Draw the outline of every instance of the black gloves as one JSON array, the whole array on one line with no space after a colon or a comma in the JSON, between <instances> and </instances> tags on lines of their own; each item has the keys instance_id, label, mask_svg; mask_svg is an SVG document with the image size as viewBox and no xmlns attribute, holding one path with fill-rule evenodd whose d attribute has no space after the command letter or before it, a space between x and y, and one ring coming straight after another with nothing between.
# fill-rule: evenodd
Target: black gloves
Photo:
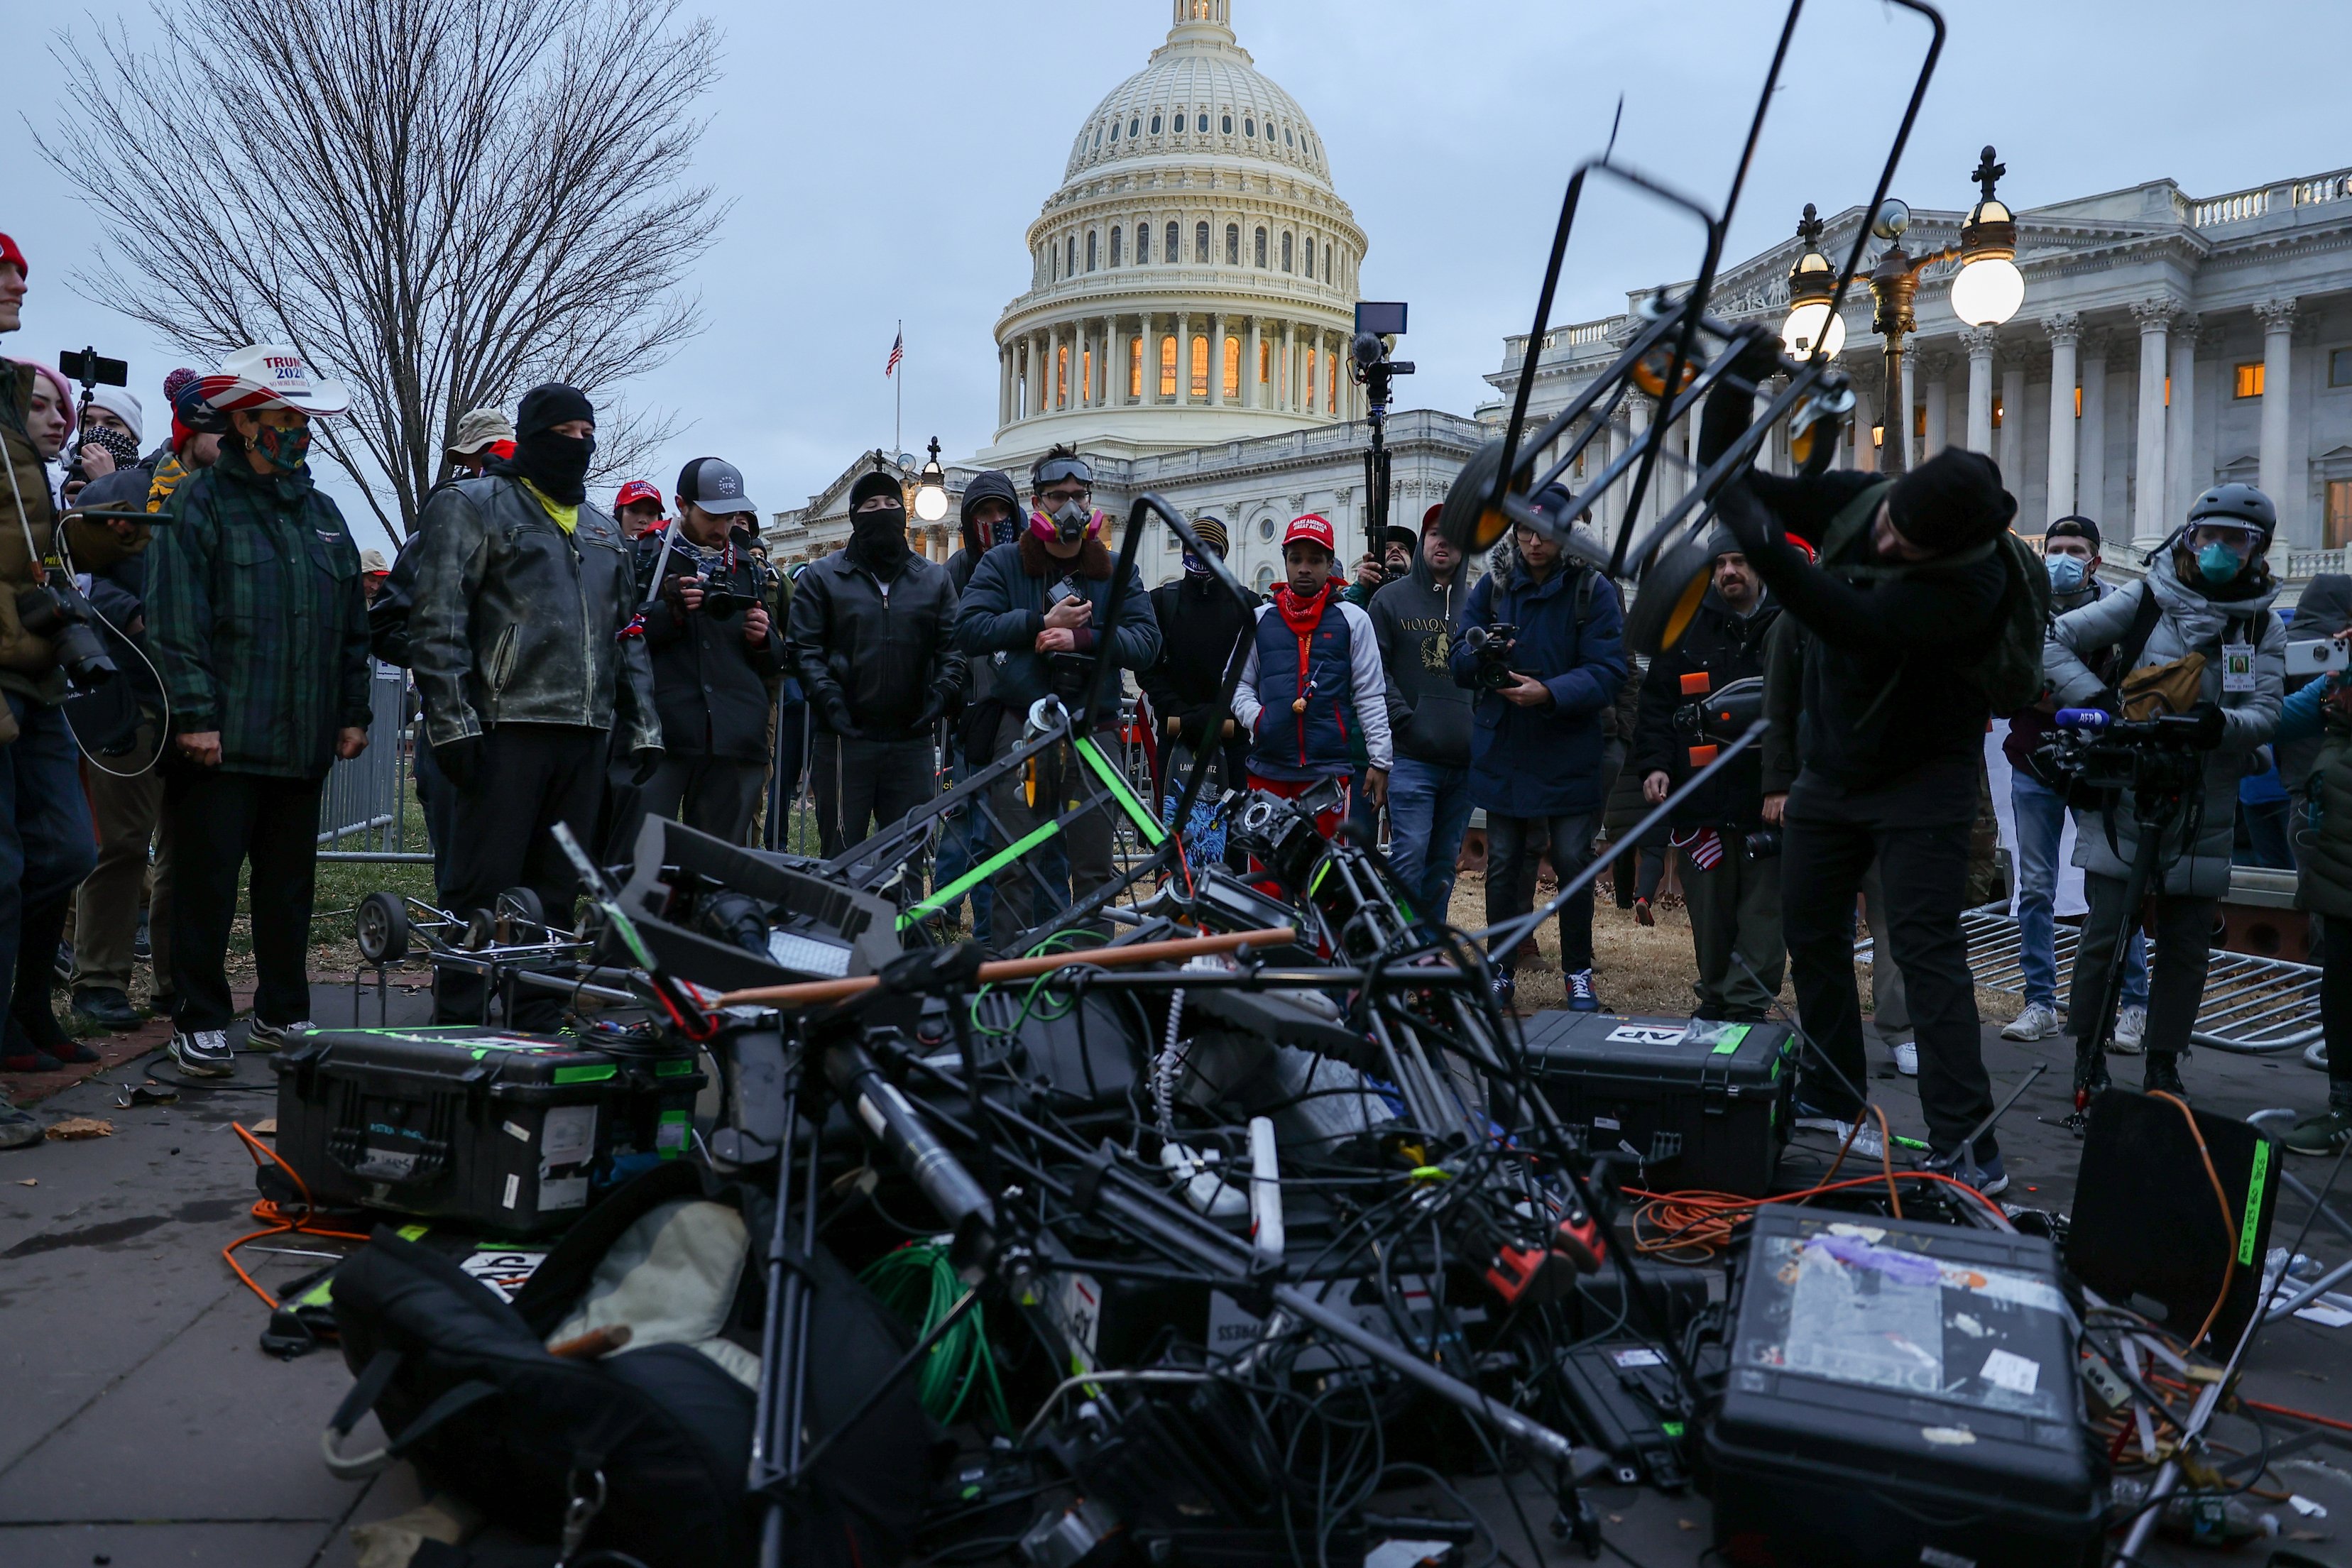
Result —
<instances>
[{"instance_id":1,"label":"black gloves","mask_svg":"<svg viewBox=\"0 0 2352 1568\"><path fill-rule=\"evenodd\" d=\"M1182 742L1196 751L1216 744L1220 738L1226 710L1215 705L1204 705L1182 716L1181 736Z\"/></svg>"},{"instance_id":2,"label":"black gloves","mask_svg":"<svg viewBox=\"0 0 2352 1568\"><path fill-rule=\"evenodd\" d=\"M1717 519L1728 528L1746 555L1754 559L1785 540L1783 531L1775 517L1755 496L1742 475L1727 482L1717 495Z\"/></svg>"},{"instance_id":3,"label":"black gloves","mask_svg":"<svg viewBox=\"0 0 2352 1568\"><path fill-rule=\"evenodd\" d=\"M961 682L942 682L933 685L925 706L911 727L918 732L929 729L942 720L961 695Z\"/></svg>"},{"instance_id":4,"label":"black gloves","mask_svg":"<svg viewBox=\"0 0 2352 1568\"><path fill-rule=\"evenodd\" d=\"M485 737L478 734L431 746L434 760L450 784L461 792L470 792L478 779Z\"/></svg>"},{"instance_id":5,"label":"black gloves","mask_svg":"<svg viewBox=\"0 0 2352 1568\"><path fill-rule=\"evenodd\" d=\"M636 768L632 779L633 785L641 789L652 780L663 761L665 754L660 747L646 747L634 749L631 755Z\"/></svg>"},{"instance_id":6,"label":"black gloves","mask_svg":"<svg viewBox=\"0 0 2352 1568\"><path fill-rule=\"evenodd\" d=\"M863 730L854 723L845 697L838 689L828 689L817 695L816 701L819 713L828 729L844 738L855 739L863 738Z\"/></svg>"}]
</instances>

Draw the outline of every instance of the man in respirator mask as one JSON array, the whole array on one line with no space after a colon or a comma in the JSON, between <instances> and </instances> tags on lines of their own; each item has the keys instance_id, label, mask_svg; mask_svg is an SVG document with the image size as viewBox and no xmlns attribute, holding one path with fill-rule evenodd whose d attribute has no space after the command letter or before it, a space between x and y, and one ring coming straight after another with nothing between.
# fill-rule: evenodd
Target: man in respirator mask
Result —
<instances>
[{"instance_id":1,"label":"man in respirator mask","mask_svg":"<svg viewBox=\"0 0 2352 1568\"><path fill-rule=\"evenodd\" d=\"M823 852L827 858L895 824L935 793L937 728L963 692L965 660L953 645L957 594L947 568L911 551L901 482L877 459L876 467L855 480L850 494L851 538L846 545L811 565L798 579L790 609L790 653L816 725L810 765ZM922 886L919 861L901 886L910 894Z\"/></svg>"},{"instance_id":2,"label":"man in respirator mask","mask_svg":"<svg viewBox=\"0 0 2352 1568\"><path fill-rule=\"evenodd\" d=\"M957 616L957 643L969 658L990 661L994 700L1002 704L1006 719L996 726L991 760L1020 746L1031 705L1050 695L1074 706L1082 696L1096 657L1108 657L1116 670L1140 670L1159 656L1161 634L1138 571L1129 570L1117 624L1104 624L1113 588L1114 560L1100 537L1103 518L1092 507L1092 469L1072 448L1057 444L1033 465L1029 525L1014 541L990 549L975 568ZM1112 878L1112 823L1105 809L1088 811L1061 832L1068 864L1067 897L1050 843L1000 873L995 884L1002 912L992 934L1002 941L1106 885ZM994 789L991 810L1015 840L1051 822L1093 786L1091 773L1067 747L1055 747L1007 775ZM1104 709L1093 717L1098 734L1116 726L1118 683L1115 673L1103 682Z\"/></svg>"},{"instance_id":3,"label":"man in respirator mask","mask_svg":"<svg viewBox=\"0 0 2352 1568\"><path fill-rule=\"evenodd\" d=\"M594 408L582 391L551 382L526 392L518 410L514 456L489 461L483 475L436 489L423 514L408 648L433 758L457 795L445 898L453 909L488 908L506 888L526 884L540 897L550 924L570 929L579 880L550 831L562 821L583 844L593 843L609 745L635 758L637 782L649 780L661 761L661 737L647 651L634 623L639 598L627 545L611 517L586 498L585 483L594 451ZM445 970L436 980L436 1019L446 1023L482 1018L481 977ZM562 999L550 992L518 996L514 1021L521 1029L550 1030L561 1021Z\"/></svg>"},{"instance_id":4,"label":"man in respirator mask","mask_svg":"<svg viewBox=\"0 0 2352 1568\"><path fill-rule=\"evenodd\" d=\"M2273 606L2278 589L2265 557L2277 527L2273 504L2259 488L2233 482L2208 489L2192 505L2187 524L2150 557L2144 580L2054 620L2043 659L2058 707L2098 706L2147 716L2117 695L2131 687L2133 674L2195 658L2194 705L2219 704L2225 725L2221 744L2205 756L2201 822L2193 843L2168 845L2161 883L2153 894L2156 932L2145 1034L2144 1088L2186 1096L2178 1068L2205 988L2216 902L2229 883L2238 787L2252 754L2273 737L2284 702L2285 631ZM2122 901L2137 840L2134 807L2127 790L2107 821L2082 813L2074 860L2085 873L2086 914L2074 972L2069 1032L2088 1030L2126 913ZM2110 678L2093 667L2090 654L2122 644Z\"/></svg>"}]
</instances>

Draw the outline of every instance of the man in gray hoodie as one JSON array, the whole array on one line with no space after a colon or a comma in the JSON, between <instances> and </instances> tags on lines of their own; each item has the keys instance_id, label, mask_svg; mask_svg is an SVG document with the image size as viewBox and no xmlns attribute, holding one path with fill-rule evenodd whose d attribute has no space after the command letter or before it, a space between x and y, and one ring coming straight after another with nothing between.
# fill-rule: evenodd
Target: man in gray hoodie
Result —
<instances>
[{"instance_id":1,"label":"man in gray hoodie","mask_svg":"<svg viewBox=\"0 0 2352 1568\"><path fill-rule=\"evenodd\" d=\"M1448 662L1452 645L1461 631L1468 594L1462 553L1436 530L1441 504L1423 514L1419 546L1405 576L1381 588L1371 598L1370 610L1386 676L1390 731L1394 738L1395 761L1389 786L1390 859L1418 914L1439 921L1447 918L1458 853L1472 808L1469 792L1473 693L1454 684Z\"/></svg>"}]
</instances>

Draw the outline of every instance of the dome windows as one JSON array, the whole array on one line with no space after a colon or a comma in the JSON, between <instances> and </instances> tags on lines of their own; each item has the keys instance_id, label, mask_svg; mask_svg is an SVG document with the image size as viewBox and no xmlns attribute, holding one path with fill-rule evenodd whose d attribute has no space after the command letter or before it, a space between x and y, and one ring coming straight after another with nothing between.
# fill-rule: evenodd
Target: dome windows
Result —
<instances>
[{"instance_id":1,"label":"dome windows","mask_svg":"<svg viewBox=\"0 0 2352 1568\"><path fill-rule=\"evenodd\" d=\"M1210 128L1210 120L1207 113L1203 112L1198 115L1196 129L1198 132L1206 134Z\"/></svg>"},{"instance_id":2,"label":"dome windows","mask_svg":"<svg viewBox=\"0 0 2352 1568\"><path fill-rule=\"evenodd\" d=\"M1229 113L1223 115L1222 127L1223 133L1229 136L1233 133L1234 128L1233 116Z\"/></svg>"},{"instance_id":3,"label":"dome windows","mask_svg":"<svg viewBox=\"0 0 2352 1568\"><path fill-rule=\"evenodd\" d=\"M1103 129L1098 125L1096 130L1093 141L1093 149L1099 151L1103 141Z\"/></svg>"},{"instance_id":4,"label":"dome windows","mask_svg":"<svg viewBox=\"0 0 2352 1568\"><path fill-rule=\"evenodd\" d=\"M1148 264L1150 258L1150 228L1148 223L1139 223L1136 228L1136 262L1139 266Z\"/></svg>"},{"instance_id":5,"label":"dome windows","mask_svg":"<svg viewBox=\"0 0 2352 1568\"><path fill-rule=\"evenodd\" d=\"M1110 141L1115 144L1119 138L1120 129L1118 122L1114 120L1110 124L1109 132Z\"/></svg>"},{"instance_id":6,"label":"dome windows","mask_svg":"<svg viewBox=\"0 0 2352 1568\"><path fill-rule=\"evenodd\" d=\"M1284 137L1286 145L1295 145L1293 133L1289 127L1284 127Z\"/></svg>"},{"instance_id":7,"label":"dome windows","mask_svg":"<svg viewBox=\"0 0 2352 1568\"><path fill-rule=\"evenodd\" d=\"M1077 269L1077 236L1073 233L1067 239L1067 257L1064 271L1066 277L1075 276Z\"/></svg>"},{"instance_id":8,"label":"dome windows","mask_svg":"<svg viewBox=\"0 0 2352 1568\"><path fill-rule=\"evenodd\" d=\"M1255 232L1255 266L1262 269L1266 267L1268 263L1268 231L1263 226L1258 226Z\"/></svg>"},{"instance_id":9,"label":"dome windows","mask_svg":"<svg viewBox=\"0 0 2352 1568\"><path fill-rule=\"evenodd\" d=\"M1086 271L1090 272L1097 270L1097 235L1096 231L1089 230L1087 235L1086 246Z\"/></svg>"},{"instance_id":10,"label":"dome windows","mask_svg":"<svg viewBox=\"0 0 2352 1568\"><path fill-rule=\"evenodd\" d=\"M1309 279L1313 278L1315 268L1315 241L1310 235L1304 239L1303 256L1304 265L1303 269Z\"/></svg>"},{"instance_id":11,"label":"dome windows","mask_svg":"<svg viewBox=\"0 0 2352 1568\"><path fill-rule=\"evenodd\" d=\"M1254 139L1256 134L1256 128L1255 119L1245 116L1244 121L1244 130L1245 137Z\"/></svg>"},{"instance_id":12,"label":"dome windows","mask_svg":"<svg viewBox=\"0 0 2352 1568\"><path fill-rule=\"evenodd\" d=\"M1108 266L1113 268L1120 267L1122 261L1122 243L1123 232L1121 226L1114 225L1109 229L1108 254Z\"/></svg>"},{"instance_id":13,"label":"dome windows","mask_svg":"<svg viewBox=\"0 0 2352 1568\"><path fill-rule=\"evenodd\" d=\"M1172 265L1181 261L1181 239L1180 224L1172 221L1166 225L1162 255L1164 263Z\"/></svg>"},{"instance_id":14,"label":"dome windows","mask_svg":"<svg viewBox=\"0 0 2352 1568\"><path fill-rule=\"evenodd\" d=\"M1157 135L1161 132L1162 123L1161 116L1156 112L1150 119L1150 129L1152 134Z\"/></svg>"},{"instance_id":15,"label":"dome windows","mask_svg":"<svg viewBox=\"0 0 2352 1568\"><path fill-rule=\"evenodd\" d=\"M1281 237L1281 268L1286 273L1294 273L1294 235L1286 230ZM1072 240L1073 256L1075 256L1075 239Z\"/></svg>"},{"instance_id":16,"label":"dome windows","mask_svg":"<svg viewBox=\"0 0 2352 1568\"><path fill-rule=\"evenodd\" d=\"M1204 221L1197 224L1195 233L1195 262L1204 265L1211 261L1211 233L1209 224Z\"/></svg>"},{"instance_id":17,"label":"dome windows","mask_svg":"<svg viewBox=\"0 0 2352 1568\"><path fill-rule=\"evenodd\" d=\"M1238 224L1227 224L1225 231L1225 265L1237 267L1240 263L1240 231Z\"/></svg>"},{"instance_id":18,"label":"dome windows","mask_svg":"<svg viewBox=\"0 0 2352 1568\"><path fill-rule=\"evenodd\" d=\"M1139 118L1131 118L1128 125L1127 133L1129 139L1133 139L1139 134L1140 127L1140 121Z\"/></svg>"}]
</instances>

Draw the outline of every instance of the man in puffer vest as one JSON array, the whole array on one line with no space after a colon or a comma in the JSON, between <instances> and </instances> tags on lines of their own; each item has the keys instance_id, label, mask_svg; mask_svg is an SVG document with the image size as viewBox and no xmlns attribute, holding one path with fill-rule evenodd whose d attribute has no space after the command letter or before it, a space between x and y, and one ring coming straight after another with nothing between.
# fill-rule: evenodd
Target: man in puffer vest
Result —
<instances>
[{"instance_id":1,"label":"man in puffer vest","mask_svg":"<svg viewBox=\"0 0 2352 1568\"><path fill-rule=\"evenodd\" d=\"M1360 734L1368 758L1366 789L1375 805L1384 802L1392 755L1383 674L1375 630L1367 611L1344 600L1335 578L1338 560L1333 528L1323 517L1308 515L1292 520L1283 538L1286 580L1258 612L1254 638L1234 700L1234 716L1252 740L1247 772L1251 788L1293 799L1325 779L1351 777L1355 768L1350 740ZM1348 813L1344 799L1339 809L1318 814L1317 826L1328 838Z\"/></svg>"}]
</instances>

